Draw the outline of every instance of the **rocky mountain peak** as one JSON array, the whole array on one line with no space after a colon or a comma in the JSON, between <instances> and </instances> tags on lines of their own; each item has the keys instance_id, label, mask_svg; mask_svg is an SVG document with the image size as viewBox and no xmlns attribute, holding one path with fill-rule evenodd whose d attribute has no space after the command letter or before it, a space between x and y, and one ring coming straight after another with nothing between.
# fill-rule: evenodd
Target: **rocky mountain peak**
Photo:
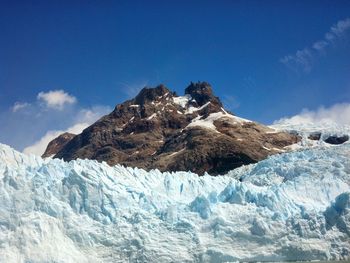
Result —
<instances>
[{"instance_id":1,"label":"rocky mountain peak","mask_svg":"<svg viewBox=\"0 0 350 263\"><path fill-rule=\"evenodd\" d=\"M189 86L185 89L185 94L189 95L197 102L198 106L202 106L207 103L210 102L219 106L222 107L222 103L218 97L214 96L211 85L209 83L205 82L199 82L195 83L191 82Z\"/></svg>"},{"instance_id":2,"label":"rocky mountain peak","mask_svg":"<svg viewBox=\"0 0 350 263\"><path fill-rule=\"evenodd\" d=\"M147 102L153 101L160 97L162 97L168 94L172 93L165 85L161 84L153 88L147 87L143 88L135 98L134 100L136 104L140 105L144 105Z\"/></svg>"},{"instance_id":3,"label":"rocky mountain peak","mask_svg":"<svg viewBox=\"0 0 350 263\"><path fill-rule=\"evenodd\" d=\"M119 164L147 169L158 169L162 171L192 171L201 175L207 172L213 175L224 173L242 165L256 162L263 159L272 154L283 152L285 146L295 143L299 140L298 136L282 132L276 132L265 126L233 115L224 109L219 98L214 95L212 88L207 82L197 82L189 85L185 90L185 96L178 96L162 84L154 88L145 87L135 98L117 105L113 112L103 117L85 130L80 134L75 136L56 152L55 158L61 158L68 160L80 158L95 159L99 161L105 161L111 165Z\"/></svg>"}]
</instances>

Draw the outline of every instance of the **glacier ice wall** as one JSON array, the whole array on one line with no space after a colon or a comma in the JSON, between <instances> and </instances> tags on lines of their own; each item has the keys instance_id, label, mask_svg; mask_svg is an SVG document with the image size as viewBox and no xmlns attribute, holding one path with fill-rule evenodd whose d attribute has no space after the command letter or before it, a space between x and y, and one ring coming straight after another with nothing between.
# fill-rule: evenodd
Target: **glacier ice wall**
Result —
<instances>
[{"instance_id":1,"label":"glacier ice wall","mask_svg":"<svg viewBox=\"0 0 350 263\"><path fill-rule=\"evenodd\" d=\"M186 172L166 173L114 166L87 160L78 160L67 163L56 159L44 159L19 153L7 146L0 144L0 262L213 262L307 260L350 259L350 145L310 149L273 156L261 162L234 170L224 176L212 177L207 175L202 177Z\"/></svg>"}]
</instances>

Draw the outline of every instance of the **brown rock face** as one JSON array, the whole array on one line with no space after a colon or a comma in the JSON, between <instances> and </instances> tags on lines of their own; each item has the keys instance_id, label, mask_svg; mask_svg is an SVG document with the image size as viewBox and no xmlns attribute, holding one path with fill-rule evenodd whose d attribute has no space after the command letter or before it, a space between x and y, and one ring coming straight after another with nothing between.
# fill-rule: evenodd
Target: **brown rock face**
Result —
<instances>
[{"instance_id":1,"label":"brown rock face","mask_svg":"<svg viewBox=\"0 0 350 263\"><path fill-rule=\"evenodd\" d=\"M145 88L134 98L116 106L113 112L103 117L80 134L75 136L56 153L55 158L62 158L68 160L79 158L95 159L99 161L105 161L111 165L120 164L127 166L143 168L148 170L157 168L162 171L191 171L201 175L205 172L215 175L225 173L230 170L245 164L253 163L263 159L270 155L281 152L285 146L295 143L301 139L295 135L282 132L277 132L260 124L239 118L224 110L220 99L214 96L210 84L203 82L189 84L185 91L185 96L179 97L163 85L152 88Z\"/></svg>"},{"instance_id":2,"label":"brown rock face","mask_svg":"<svg viewBox=\"0 0 350 263\"><path fill-rule=\"evenodd\" d=\"M210 84L206 83L207 82L194 83L190 82L192 83L185 89L185 94L187 94L191 96L197 104L198 106L202 106L208 102L210 102L217 106L222 107L222 104L219 98L214 96Z\"/></svg>"},{"instance_id":3,"label":"brown rock face","mask_svg":"<svg viewBox=\"0 0 350 263\"><path fill-rule=\"evenodd\" d=\"M47 147L42 157L49 157L54 155L62 149L72 138L76 136L75 134L69 133L67 132L62 134L50 142Z\"/></svg>"},{"instance_id":4,"label":"brown rock face","mask_svg":"<svg viewBox=\"0 0 350 263\"><path fill-rule=\"evenodd\" d=\"M321 133L319 132L313 132L315 133L311 133L308 137L308 139L312 140L316 140L316 141L320 140L321 136Z\"/></svg>"}]
</instances>

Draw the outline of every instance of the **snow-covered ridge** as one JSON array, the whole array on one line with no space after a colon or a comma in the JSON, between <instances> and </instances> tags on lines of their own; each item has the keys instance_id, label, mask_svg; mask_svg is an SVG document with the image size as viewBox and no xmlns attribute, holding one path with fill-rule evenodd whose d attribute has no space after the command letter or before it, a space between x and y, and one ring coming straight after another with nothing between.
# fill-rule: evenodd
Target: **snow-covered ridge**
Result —
<instances>
[{"instance_id":1,"label":"snow-covered ridge","mask_svg":"<svg viewBox=\"0 0 350 263\"><path fill-rule=\"evenodd\" d=\"M184 172L166 173L114 166L87 160L72 161L68 163L55 159L44 159L34 156L27 156L17 152L5 145L0 144L0 262L203 262L266 261L328 259L350 259L350 144L329 148L320 148L276 155L256 164L239 168L224 176L215 177L207 176L199 177L195 174Z\"/></svg>"}]
</instances>

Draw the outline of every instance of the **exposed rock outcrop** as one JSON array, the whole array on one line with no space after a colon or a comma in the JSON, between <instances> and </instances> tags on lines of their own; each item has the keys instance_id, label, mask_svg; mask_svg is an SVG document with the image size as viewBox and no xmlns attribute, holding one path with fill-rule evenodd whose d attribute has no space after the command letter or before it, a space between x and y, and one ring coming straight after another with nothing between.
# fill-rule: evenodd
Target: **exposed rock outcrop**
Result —
<instances>
[{"instance_id":1,"label":"exposed rock outcrop","mask_svg":"<svg viewBox=\"0 0 350 263\"><path fill-rule=\"evenodd\" d=\"M311 133L308 137L308 139L317 141L320 140L322 133L320 132L315 132Z\"/></svg>"},{"instance_id":2,"label":"exposed rock outcrop","mask_svg":"<svg viewBox=\"0 0 350 263\"><path fill-rule=\"evenodd\" d=\"M63 148L72 138L76 136L77 135L70 133L66 132L60 135L49 143L42 157L49 157L53 156Z\"/></svg>"},{"instance_id":3,"label":"exposed rock outcrop","mask_svg":"<svg viewBox=\"0 0 350 263\"><path fill-rule=\"evenodd\" d=\"M345 142L349 140L349 136L348 135L338 136L332 135L334 136L330 136L324 140L327 143L336 145L345 143Z\"/></svg>"}]
</instances>

